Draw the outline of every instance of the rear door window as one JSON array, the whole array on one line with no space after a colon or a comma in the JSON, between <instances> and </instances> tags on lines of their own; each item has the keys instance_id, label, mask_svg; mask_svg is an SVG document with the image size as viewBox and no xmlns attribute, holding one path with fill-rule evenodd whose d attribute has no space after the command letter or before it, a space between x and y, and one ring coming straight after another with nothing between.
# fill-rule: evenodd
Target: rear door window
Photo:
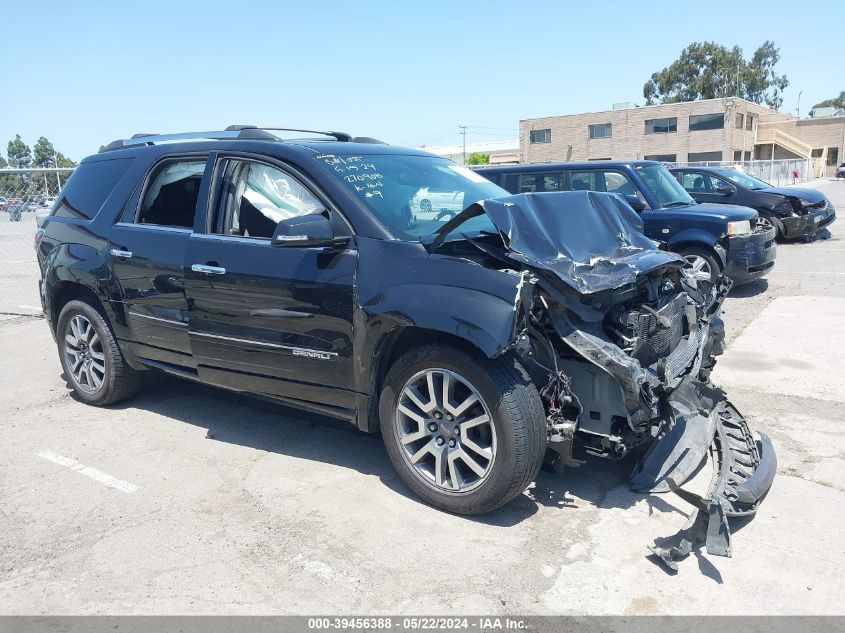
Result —
<instances>
[{"instance_id":1,"label":"rear door window","mask_svg":"<svg viewBox=\"0 0 845 633\"><path fill-rule=\"evenodd\" d=\"M713 191L710 177L706 174L685 172L683 176L682 184L685 190L691 193L709 193Z\"/></svg>"},{"instance_id":2,"label":"rear door window","mask_svg":"<svg viewBox=\"0 0 845 633\"><path fill-rule=\"evenodd\" d=\"M570 189L577 191L606 191L605 173L601 171L596 171L590 170L588 171L574 171L570 172Z\"/></svg>"},{"instance_id":3,"label":"rear door window","mask_svg":"<svg viewBox=\"0 0 845 633\"><path fill-rule=\"evenodd\" d=\"M175 159L160 163L151 174L138 211L137 223L180 228L193 228L194 218L200 187L208 158L202 158Z\"/></svg>"},{"instance_id":4,"label":"rear door window","mask_svg":"<svg viewBox=\"0 0 845 633\"><path fill-rule=\"evenodd\" d=\"M83 163L74 171L64 188L54 208L53 215L57 216L87 220L95 217L117 185L134 162L134 158L124 158Z\"/></svg>"}]
</instances>

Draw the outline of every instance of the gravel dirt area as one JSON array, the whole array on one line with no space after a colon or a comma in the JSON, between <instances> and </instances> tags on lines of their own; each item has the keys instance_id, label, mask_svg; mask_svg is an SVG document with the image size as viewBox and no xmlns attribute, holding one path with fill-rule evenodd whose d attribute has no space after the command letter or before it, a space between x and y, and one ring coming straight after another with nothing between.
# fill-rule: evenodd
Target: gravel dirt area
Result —
<instances>
[{"instance_id":1,"label":"gravel dirt area","mask_svg":"<svg viewBox=\"0 0 845 633\"><path fill-rule=\"evenodd\" d=\"M646 546L679 530L691 508L673 494L645 496L628 491L627 477L633 464L594 460L561 475L544 473L524 495L490 515L472 518L448 515L420 503L394 474L379 438L356 433L342 424L172 378L151 378L141 394L127 403L101 410L74 401L63 382L55 345L43 320L0 319L3 389L0 403L5 440L0 447L0 612L7 614L467 614L845 614L845 428L845 218L845 182L816 182L841 212L827 239L779 246L777 264L766 280L735 290L724 306L729 345L713 376L755 429L771 435L779 458L778 477L754 521L734 522L734 558L692 555L673 576L646 556Z\"/></svg>"}]
</instances>

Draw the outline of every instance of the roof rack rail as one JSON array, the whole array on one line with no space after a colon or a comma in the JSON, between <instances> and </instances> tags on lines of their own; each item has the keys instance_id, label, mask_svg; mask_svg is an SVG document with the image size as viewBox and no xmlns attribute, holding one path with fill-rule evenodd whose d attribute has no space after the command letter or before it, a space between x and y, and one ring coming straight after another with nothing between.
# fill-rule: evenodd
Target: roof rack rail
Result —
<instances>
[{"instance_id":1,"label":"roof rack rail","mask_svg":"<svg viewBox=\"0 0 845 633\"><path fill-rule=\"evenodd\" d=\"M341 142L349 142L353 139L352 135L343 132L331 131L324 131L308 129L293 128L260 126L248 125L231 125L226 128L226 131L235 131L244 132L250 130L277 131L298 132L317 134L332 137Z\"/></svg>"},{"instance_id":2,"label":"roof rack rail","mask_svg":"<svg viewBox=\"0 0 845 633\"><path fill-rule=\"evenodd\" d=\"M191 132L167 134L135 133L128 139L118 139L103 147L102 152L144 145L154 145L161 142L184 140L210 140L245 139L282 140L270 131L300 132L323 135L342 142L383 143L379 140L367 137L353 137L348 133L332 131L322 131L306 129L274 127L265 127L250 125L231 125L220 131Z\"/></svg>"}]
</instances>

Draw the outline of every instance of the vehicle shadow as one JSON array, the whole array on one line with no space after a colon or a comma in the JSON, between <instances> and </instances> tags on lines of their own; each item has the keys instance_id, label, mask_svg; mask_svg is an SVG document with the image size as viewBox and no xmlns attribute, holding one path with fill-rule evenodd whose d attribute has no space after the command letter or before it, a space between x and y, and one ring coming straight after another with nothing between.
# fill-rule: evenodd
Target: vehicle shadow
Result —
<instances>
[{"instance_id":1,"label":"vehicle shadow","mask_svg":"<svg viewBox=\"0 0 845 633\"><path fill-rule=\"evenodd\" d=\"M730 291L728 296L732 298L750 298L764 293L768 288L768 281L765 279L758 279L748 283L738 286L734 286Z\"/></svg>"},{"instance_id":2,"label":"vehicle shadow","mask_svg":"<svg viewBox=\"0 0 845 633\"><path fill-rule=\"evenodd\" d=\"M206 429L207 439L328 464L375 476L391 490L419 504L424 505L397 475L384 450L380 436L362 433L347 422L170 376L150 375L145 389L131 400L108 407L114 410L140 409L180 422ZM561 474L543 470L529 490L501 508L482 516L466 516L466 520L505 528L517 525L538 512L541 506L573 510L585 502L602 509L627 509L646 498L649 512L678 514L679 528L688 515L673 495L645 495L629 491L627 482L638 455L633 455L621 462L586 456L581 467L567 469ZM317 439L310 433L320 433Z\"/></svg>"}]
</instances>

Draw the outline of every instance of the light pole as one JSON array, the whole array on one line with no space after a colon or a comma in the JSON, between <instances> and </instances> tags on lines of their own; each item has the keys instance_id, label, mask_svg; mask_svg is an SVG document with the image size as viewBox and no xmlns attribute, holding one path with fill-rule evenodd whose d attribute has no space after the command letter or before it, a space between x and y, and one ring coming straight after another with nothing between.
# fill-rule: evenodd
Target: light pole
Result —
<instances>
[{"instance_id":1,"label":"light pole","mask_svg":"<svg viewBox=\"0 0 845 633\"><path fill-rule=\"evenodd\" d=\"M463 164L466 165L466 141L467 127L469 126L463 125L458 125L459 129L461 130L460 134L462 135L463 139Z\"/></svg>"},{"instance_id":2,"label":"light pole","mask_svg":"<svg viewBox=\"0 0 845 633\"><path fill-rule=\"evenodd\" d=\"M803 91L799 91L798 99L797 102L797 106L796 110L798 118L800 118L800 102L801 96L803 93Z\"/></svg>"}]
</instances>

